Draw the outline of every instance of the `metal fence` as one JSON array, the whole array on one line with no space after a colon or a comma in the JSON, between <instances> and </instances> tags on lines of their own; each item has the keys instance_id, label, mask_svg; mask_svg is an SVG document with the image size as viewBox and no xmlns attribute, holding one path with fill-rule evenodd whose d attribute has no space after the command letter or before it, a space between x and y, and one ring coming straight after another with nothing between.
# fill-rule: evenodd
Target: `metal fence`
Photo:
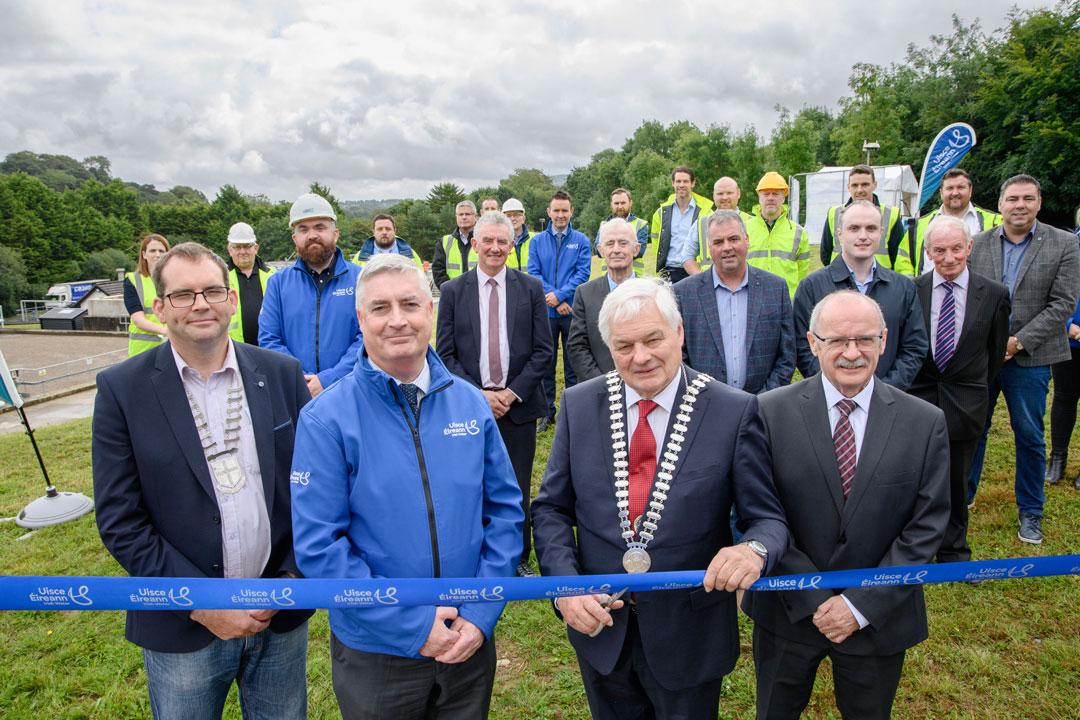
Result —
<instances>
[{"instance_id":1,"label":"metal fence","mask_svg":"<svg viewBox=\"0 0 1080 720\"><path fill-rule=\"evenodd\" d=\"M129 350L125 347L95 355L68 360L62 362L35 368L16 367L11 369L12 376L21 395L25 398L32 398L65 390L91 383L98 372L127 358Z\"/></svg>"},{"instance_id":2,"label":"metal fence","mask_svg":"<svg viewBox=\"0 0 1080 720\"><path fill-rule=\"evenodd\" d=\"M20 318L22 323L31 323L37 321L40 315L55 307L63 306L65 304L57 301L35 300L20 300Z\"/></svg>"}]
</instances>

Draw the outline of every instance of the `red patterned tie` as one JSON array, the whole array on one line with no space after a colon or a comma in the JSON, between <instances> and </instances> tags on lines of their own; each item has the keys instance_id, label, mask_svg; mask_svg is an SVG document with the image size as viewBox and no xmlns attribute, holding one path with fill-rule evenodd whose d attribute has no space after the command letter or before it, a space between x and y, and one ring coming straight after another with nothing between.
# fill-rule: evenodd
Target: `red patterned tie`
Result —
<instances>
[{"instance_id":1,"label":"red patterned tie","mask_svg":"<svg viewBox=\"0 0 1080 720\"><path fill-rule=\"evenodd\" d=\"M655 402L645 399L638 400L639 418L630 442L629 459L629 515L632 523L645 512L649 492L651 488L656 469L656 441L647 419L649 414L658 406Z\"/></svg>"},{"instance_id":2,"label":"red patterned tie","mask_svg":"<svg viewBox=\"0 0 1080 720\"><path fill-rule=\"evenodd\" d=\"M835 404L841 414L834 429L833 438L841 482L841 488L845 499L848 497L856 470L855 436L848 416L858 406L853 400L844 398Z\"/></svg>"}]
</instances>

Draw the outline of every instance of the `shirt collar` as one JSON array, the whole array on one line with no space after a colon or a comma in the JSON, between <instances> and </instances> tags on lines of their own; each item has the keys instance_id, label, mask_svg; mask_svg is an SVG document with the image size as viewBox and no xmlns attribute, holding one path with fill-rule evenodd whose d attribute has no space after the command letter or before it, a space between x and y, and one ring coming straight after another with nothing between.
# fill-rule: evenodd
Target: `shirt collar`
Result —
<instances>
[{"instance_id":1,"label":"shirt collar","mask_svg":"<svg viewBox=\"0 0 1080 720\"><path fill-rule=\"evenodd\" d=\"M682 377L682 373L680 369L666 387L652 399L658 405L670 414L674 405L679 384ZM641 395L627 384L625 384L626 402L628 407L635 405L638 401L642 399Z\"/></svg>"},{"instance_id":2,"label":"shirt collar","mask_svg":"<svg viewBox=\"0 0 1080 720\"><path fill-rule=\"evenodd\" d=\"M712 276L714 290L722 288L730 292L736 292L747 287L748 286L749 270L748 264L744 269L743 277L738 287L733 291L721 280L713 265Z\"/></svg>"},{"instance_id":3,"label":"shirt collar","mask_svg":"<svg viewBox=\"0 0 1080 720\"><path fill-rule=\"evenodd\" d=\"M828 380L824 373L820 373L826 400L827 408L831 409L838 402L846 397ZM858 407L868 412L874 386L875 379L872 374L870 379L866 386L855 396L849 399L853 400Z\"/></svg>"},{"instance_id":4,"label":"shirt collar","mask_svg":"<svg viewBox=\"0 0 1080 720\"><path fill-rule=\"evenodd\" d=\"M875 257L872 261L871 271L866 282L870 283L876 280L876 272L878 265ZM858 284L855 273L851 267L841 255L840 257L846 268L850 277Z\"/></svg>"},{"instance_id":5,"label":"shirt collar","mask_svg":"<svg viewBox=\"0 0 1080 720\"><path fill-rule=\"evenodd\" d=\"M965 267L961 274L951 282L956 286L962 289L967 290L970 274L969 268ZM935 269L933 272L933 288L935 289L947 281Z\"/></svg>"},{"instance_id":6,"label":"shirt collar","mask_svg":"<svg viewBox=\"0 0 1080 720\"><path fill-rule=\"evenodd\" d=\"M197 380L201 380L200 374L185 361L177 351L175 346L170 343L170 347L179 373L182 381L189 377ZM230 339L228 343L227 353L224 361L221 367L214 371L211 375L230 370L239 374L239 369L232 340Z\"/></svg>"},{"instance_id":7,"label":"shirt collar","mask_svg":"<svg viewBox=\"0 0 1080 720\"><path fill-rule=\"evenodd\" d=\"M429 392L431 381L431 374L429 365L425 356L423 367L417 377L412 380L411 384L416 385L419 390L425 395ZM368 360L371 366L390 377L398 385L404 384L388 373L376 363L368 355Z\"/></svg>"},{"instance_id":8,"label":"shirt collar","mask_svg":"<svg viewBox=\"0 0 1080 720\"><path fill-rule=\"evenodd\" d=\"M1025 236L1023 241L1020 244L1026 243L1032 239L1038 227L1038 220L1036 220L1029 231ZM1005 232L1005 227L1003 223L1000 227L999 238L1003 241L1012 243L1008 239Z\"/></svg>"},{"instance_id":9,"label":"shirt collar","mask_svg":"<svg viewBox=\"0 0 1080 720\"><path fill-rule=\"evenodd\" d=\"M486 286L489 279L494 279L499 287L505 287L506 279L506 266L504 265L497 274L493 276L489 275L478 266L476 267L477 273L478 281L481 286Z\"/></svg>"},{"instance_id":10,"label":"shirt collar","mask_svg":"<svg viewBox=\"0 0 1080 720\"><path fill-rule=\"evenodd\" d=\"M609 290L613 291L621 283L616 283L611 277L610 272L605 275L607 279L609 287ZM632 269L630 276L626 279L631 279L637 276Z\"/></svg>"}]
</instances>

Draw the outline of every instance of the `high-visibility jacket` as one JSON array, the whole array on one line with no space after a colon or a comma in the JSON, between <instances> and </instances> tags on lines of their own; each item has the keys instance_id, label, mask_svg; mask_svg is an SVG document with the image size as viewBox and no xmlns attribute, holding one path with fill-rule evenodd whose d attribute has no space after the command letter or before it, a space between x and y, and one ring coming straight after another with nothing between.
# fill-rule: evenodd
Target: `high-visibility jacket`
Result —
<instances>
[{"instance_id":1,"label":"high-visibility jacket","mask_svg":"<svg viewBox=\"0 0 1080 720\"><path fill-rule=\"evenodd\" d=\"M245 341L243 332L242 313L238 278L239 268L232 267L228 274L230 288L237 293L237 305L236 310L230 321L229 328L229 334L231 338L241 343ZM255 268L258 273L263 295L265 295L268 279L274 271L268 266L261 264Z\"/></svg>"},{"instance_id":2,"label":"high-visibility jacket","mask_svg":"<svg viewBox=\"0 0 1080 720\"><path fill-rule=\"evenodd\" d=\"M695 224L694 229L697 239L697 254L695 259L702 271L711 267L711 257L708 246L707 228L709 219L716 211L716 210L706 214L701 214ZM754 216L739 209L738 212L745 226L749 224L749 220Z\"/></svg>"},{"instance_id":3,"label":"high-visibility jacket","mask_svg":"<svg viewBox=\"0 0 1080 720\"><path fill-rule=\"evenodd\" d=\"M352 262L363 267L370 258L376 254L375 249L375 240L373 236L365 241L358 252L353 255ZM399 237L395 237L394 244L394 252L412 260L414 264L423 269L422 262L417 254L406 241Z\"/></svg>"},{"instance_id":4,"label":"high-visibility jacket","mask_svg":"<svg viewBox=\"0 0 1080 720\"><path fill-rule=\"evenodd\" d=\"M446 280L452 279L476 267L477 261L475 256L471 251L471 246L463 249L460 243L460 230L456 228L453 233L444 235L440 240L440 245L436 252L436 258L433 264L433 273L440 269L438 260L442 259L445 263ZM438 249L442 249L442 258L439 257ZM437 275L435 283L441 285Z\"/></svg>"},{"instance_id":5,"label":"high-visibility jacket","mask_svg":"<svg viewBox=\"0 0 1080 720\"><path fill-rule=\"evenodd\" d=\"M681 243L684 238L672 239L671 234L671 218L676 196L673 192L657 209L651 217L649 245L644 257L646 274L658 274L667 266L670 248L673 241ZM714 208L712 201L694 192L692 196L696 205L693 216L693 221L697 221L701 214L711 212Z\"/></svg>"},{"instance_id":6,"label":"high-visibility jacket","mask_svg":"<svg viewBox=\"0 0 1080 720\"><path fill-rule=\"evenodd\" d=\"M878 203L883 218L882 231L875 257L878 263L899 273L911 277L917 275L912 257L912 249L907 241L906 235L902 232L897 236L895 230L902 217L898 207ZM836 221L838 213L850 205L850 200L847 205L831 207L827 215L827 230L831 244L831 253L827 264L832 262L841 252L836 241ZM894 250L890 245L890 240L895 237L900 237Z\"/></svg>"},{"instance_id":7,"label":"high-visibility jacket","mask_svg":"<svg viewBox=\"0 0 1080 720\"><path fill-rule=\"evenodd\" d=\"M755 206L753 215L746 223L749 242L747 260L749 264L784 278L787 283L789 293L793 299L798 283L809 273L810 250L808 234L800 224L791 220L788 215L789 209L786 204L781 207L781 214L770 228L760 213L760 206Z\"/></svg>"},{"instance_id":8,"label":"high-visibility jacket","mask_svg":"<svg viewBox=\"0 0 1080 720\"><path fill-rule=\"evenodd\" d=\"M150 278L142 275L137 270L126 273L126 278L134 287L141 303L146 319L159 324L163 324L155 315L152 308L153 302L157 297L155 288ZM159 334L148 333L130 322L129 327L129 338L128 353L130 357L155 347L164 341Z\"/></svg>"},{"instance_id":9,"label":"high-visibility jacket","mask_svg":"<svg viewBox=\"0 0 1080 720\"><path fill-rule=\"evenodd\" d=\"M527 272L529 253L529 242L536 233L523 228L522 234L516 237L514 246L510 251L507 261L507 267L518 270L522 272Z\"/></svg>"},{"instance_id":10,"label":"high-visibility jacket","mask_svg":"<svg viewBox=\"0 0 1080 720\"><path fill-rule=\"evenodd\" d=\"M635 216L631 213L626 219L634 228L639 246L638 252L633 262L633 270L636 276L643 276L645 272L645 261L644 257L648 249L649 239L648 222L641 218ZM606 263L599 253L599 228L594 241L593 253L591 261L590 280L607 273ZM600 224L611 220L614 216L608 216Z\"/></svg>"},{"instance_id":11,"label":"high-visibility jacket","mask_svg":"<svg viewBox=\"0 0 1080 720\"><path fill-rule=\"evenodd\" d=\"M915 250L918 260L917 266L921 271L925 263L925 259L923 250L925 234L930 222L941 213L941 206L930 213L920 218L917 224L916 231ZM1003 220L1001 215L977 206L972 206L979 221L979 232L985 231L1002 224Z\"/></svg>"}]
</instances>

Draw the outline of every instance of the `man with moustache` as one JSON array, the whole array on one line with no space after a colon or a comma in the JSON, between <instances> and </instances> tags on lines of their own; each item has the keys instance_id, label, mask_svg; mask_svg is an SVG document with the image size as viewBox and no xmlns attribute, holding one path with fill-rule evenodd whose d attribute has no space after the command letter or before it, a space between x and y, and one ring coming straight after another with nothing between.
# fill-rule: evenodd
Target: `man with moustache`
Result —
<instances>
[{"instance_id":1,"label":"man with moustache","mask_svg":"<svg viewBox=\"0 0 1080 720\"><path fill-rule=\"evenodd\" d=\"M600 225L596 247L607 268L606 274L579 286L574 298L573 315L567 349L567 355L580 382L614 370L614 364L610 353L600 334L598 322L599 311L606 296L625 280L637 275L635 268L639 245L638 236L633 225L623 218L615 216Z\"/></svg>"},{"instance_id":2,"label":"man with moustache","mask_svg":"<svg viewBox=\"0 0 1080 720\"><path fill-rule=\"evenodd\" d=\"M929 563L940 544L948 518L948 445L943 411L878 380L874 374L891 332L875 300L853 289L827 294L813 309L806 337L822 368L819 374L759 396L760 415L772 450L767 460L790 527L791 541L773 574L784 575ZM753 642L758 719L797 719L808 704L820 662L830 657L837 705L843 718L889 719L907 650L929 635L921 585L893 587L858 587L745 593L743 607L754 621Z\"/></svg>"},{"instance_id":3,"label":"man with moustache","mask_svg":"<svg viewBox=\"0 0 1080 720\"><path fill-rule=\"evenodd\" d=\"M1004 393L1015 441L1015 496L1019 517L1018 539L1025 543L1041 544L1043 537L1041 523L1045 498L1043 486L1046 460L1044 422L1052 364L1072 358L1066 328L1076 306L1080 285L1080 252L1075 235L1037 221L1042 200L1039 180L1023 173L1007 179L1002 185L998 207L1004 221L1001 226L976 235L969 265L972 271L1002 282L1008 287L1012 305L1004 364L989 391L989 411L972 465L968 491L969 504L973 501L980 481L989 430L999 394Z\"/></svg>"},{"instance_id":4,"label":"man with moustache","mask_svg":"<svg viewBox=\"0 0 1080 720\"><path fill-rule=\"evenodd\" d=\"M926 330L913 279L890 270L879 263L876 254L881 233L882 214L879 207L865 200L856 200L844 208L838 219L838 238L842 247L841 255L829 265L810 274L798 285L794 300L794 313L797 366L804 378L820 372L818 357L813 351L807 337L812 309L829 294L842 289L856 290L873 299L880 305L889 329L882 354L876 364L876 374L882 381L902 390L907 390L921 366L928 350Z\"/></svg>"},{"instance_id":5,"label":"man with moustache","mask_svg":"<svg viewBox=\"0 0 1080 720\"><path fill-rule=\"evenodd\" d=\"M966 265L973 246L970 231L963 219L941 214L929 226L925 235L927 256L934 270L919 276L915 281L926 327L929 327L930 351L908 392L944 410L948 430L950 453L950 518L941 546L935 555L938 562L962 562L972 559L968 539L967 479L978 441L988 410L988 389L1002 367L1008 336L1008 327L1011 305L1007 288L998 282L972 272Z\"/></svg>"},{"instance_id":6,"label":"man with moustache","mask_svg":"<svg viewBox=\"0 0 1080 720\"><path fill-rule=\"evenodd\" d=\"M455 206L456 226L454 231L443 236L435 248L431 266L433 279L437 288L441 288L448 280L458 276L475 267L475 259L470 258L472 232L477 219L476 205L472 201L464 200Z\"/></svg>"},{"instance_id":7,"label":"man with moustache","mask_svg":"<svg viewBox=\"0 0 1080 720\"><path fill-rule=\"evenodd\" d=\"M353 258L353 262L362 268L373 255L388 253L397 253L413 261L418 266L423 267L420 258L406 241L396 235L396 224L392 215L380 213L373 217L373 235L367 239Z\"/></svg>"},{"instance_id":8,"label":"man with moustache","mask_svg":"<svg viewBox=\"0 0 1080 720\"><path fill-rule=\"evenodd\" d=\"M707 568L702 588L638 593L608 605L609 597L599 594L559 598L555 606L576 652L592 716L601 720L640 718L716 720L722 681L740 654L734 590L747 588L779 560L789 542L785 521L768 472L769 447L762 432L756 398L682 366L682 321L671 288L656 278L630 278L609 293L600 311L599 324L617 370L570 388L564 395L547 469L532 508L536 546L543 575L562 576ZM728 517L733 506L737 507L745 542L733 545Z\"/></svg>"},{"instance_id":9,"label":"man with moustache","mask_svg":"<svg viewBox=\"0 0 1080 720\"><path fill-rule=\"evenodd\" d=\"M792 312L786 284L782 278L747 263L749 243L746 227L737 211L715 211L708 219L709 252L712 262L710 270L690 277L672 287L678 299L684 327L684 361L691 367L735 388L754 394L786 385L790 382L795 368L795 348Z\"/></svg>"},{"instance_id":10,"label":"man with moustache","mask_svg":"<svg viewBox=\"0 0 1080 720\"><path fill-rule=\"evenodd\" d=\"M330 204L319 195L308 193L300 196L290 209L290 223L298 257L293 266L275 274L270 278L259 319L259 346L288 354L300 361L310 393L313 398L351 370L362 342L353 306L355 282L361 271L360 267L346 260L337 245L340 232L336 225L336 215Z\"/></svg>"},{"instance_id":11,"label":"man with moustache","mask_svg":"<svg viewBox=\"0 0 1080 720\"><path fill-rule=\"evenodd\" d=\"M717 179L713 187L713 202L715 211L726 210L738 212L745 225L753 216L739 209L741 192L736 180L727 176ZM701 214L691 230L691 238L686 242L691 242L697 247L695 261L698 265L699 271L703 271L709 267L711 262L708 245L707 226L709 214Z\"/></svg>"},{"instance_id":12,"label":"man with moustache","mask_svg":"<svg viewBox=\"0 0 1080 720\"><path fill-rule=\"evenodd\" d=\"M526 519L523 528L523 549L516 571L519 576L534 575L530 565L531 529L528 521L532 471L536 445L536 420L545 415L546 407L542 384L553 350L542 285L538 279L507 267L507 259L512 249L512 225L503 213L496 211L481 216L474 228L473 246L477 256L477 268L444 284L441 294L438 315L436 349L450 372L480 388L488 402L510 457L522 496L522 508Z\"/></svg>"}]
</instances>

